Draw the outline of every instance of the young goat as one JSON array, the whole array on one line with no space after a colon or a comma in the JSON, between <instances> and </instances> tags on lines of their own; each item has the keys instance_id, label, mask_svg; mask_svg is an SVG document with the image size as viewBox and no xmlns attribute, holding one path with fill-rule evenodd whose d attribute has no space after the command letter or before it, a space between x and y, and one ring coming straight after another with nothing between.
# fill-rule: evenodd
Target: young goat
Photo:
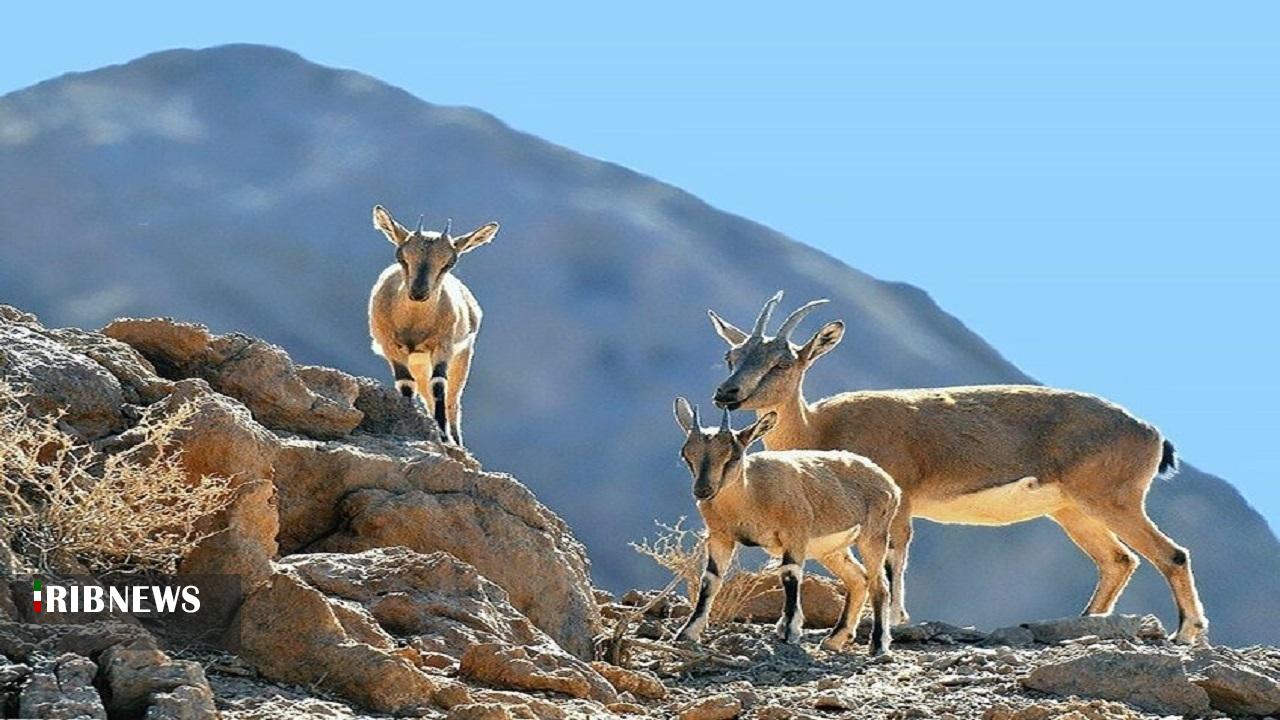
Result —
<instances>
[{"instance_id":1,"label":"young goat","mask_svg":"<svg viewBox=\"0 0 1280 720\"><path fill-rule=\"evenodd\" d=\"M450 237L448 224L442 232L423 231L421 220L416 230L410 232L379 205L373 208L373 224L395 245L397 263L383 271L373 289L368 307L373 351L389 362L397 388L406 397L412 397L415 389L439 426L442 440L462 445L460 400L469 372L475 338L482 319L481 309L469 289L450 272L459 256L489 242L499 229L498 223L489 223L460 237Z\"/></svg>"},{"instance_id":2,"label":"young goat","mask_svg":"<svg viewBox=\"0 0 1280 720\"><path fill-rule=\"evenodd\" d=\"M774 338L764 335L770 315L782 297L780 292L766 303L750 335L708 311L718 334L731 346L726 357L730 374L715 392L715 404L730 409L753 409L761 416L777 414L776 428L763 439L767 448L843 449L867 455L887 471L902 490L902 504L891 531L889 570L896 622L906 621L903 585L913 515L944 523L1004 525L1049 515L1097 565L1100 580L1083 614L1109 614L1138 564L1130 547L1155 564L1170 584L1181 617L1174 640L1188 644L1205 635L1208 625L1195 586L1187 552L1164 535L1145 513L1145 496L1154 477L1177 468L1173 446L1157 429L1114 404L1093 395L1034 386L988 386L842 393L811 404L804 399L802 385L808 366L839 344L845 328L839 320L826 324L803 346L792 346L789 336L804 316L826 300L808 303L787 317Z\"/></svg>"},{"instance_id":3,"label":"young goat","mask_svg":"<svg viewBox=\"0 0 1280 720\"><path fill-rule=\"evenodd\" d=\"M890 640L888 628L889 593L883 567L887 551L889 527L898 507L899 491L890 476L865 457L844 451L766 451L745 455L746 448L774 427L777 416L771 412L762 414L753 425L738 431L731 430L727 408L718 430L701 429L697 412L684 397L675 399L675 419L687 435L681 453L694 479L693 494L708 531L706 564L695 609L676 639L699 639L737 544L760 547L781 560L780 573L785 596L784 611L777 628L785 643L798 642L804 620L799 597L805 559L814 558L844 582L848 593L841 618L822 644L833 651L842 648L857 626L868 592L874 616L869 650L873 656L887 652ZM870 573L849 552L855 543Z\"/></svg>"}]
</instances>

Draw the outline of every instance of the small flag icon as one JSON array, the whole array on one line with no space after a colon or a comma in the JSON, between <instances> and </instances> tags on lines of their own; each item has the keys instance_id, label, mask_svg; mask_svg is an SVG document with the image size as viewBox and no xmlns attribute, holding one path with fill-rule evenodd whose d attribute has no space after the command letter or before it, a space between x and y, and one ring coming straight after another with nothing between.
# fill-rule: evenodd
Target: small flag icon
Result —
<instances>
[{"instance_id":1,"label":"small flag icon","mask_svg":"<svg viewBox=\"0 0 1280 720\"><path fill-rule=\"evenodd\" d=\"M37 579L34 583L33 603L35 612L38 613L42 612L42 582Z\"/></svg>"}]
</instances>

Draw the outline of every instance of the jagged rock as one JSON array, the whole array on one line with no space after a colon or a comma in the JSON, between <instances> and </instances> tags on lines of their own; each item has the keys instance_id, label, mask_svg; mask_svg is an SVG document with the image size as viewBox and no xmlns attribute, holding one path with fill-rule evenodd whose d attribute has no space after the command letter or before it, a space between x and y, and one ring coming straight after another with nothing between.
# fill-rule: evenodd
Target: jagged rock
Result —
<instances>
[{"instance_id":1,"label":"jagged rock","mask_svg":"<svg viewBox=\"0 0 1280 720\"><path fill-rule=\"evenodd\" d=\"M511 720L512 716L506 706L496 703L468 703L452 707L449 711L446 720Z\"/></svg>"},{"instance_id":2,"label":"jagged rock","mask_svg":"<svg viewBox=\"0 0 1280 720\"><path fill-rule=\"evenodd\" d=\"M86 657L70 653L66 653L43 663L34 670L19 695L19 716L25 718L90 718L106 720L107 714L93 682L97 669L95 663Z\"/></svg>"},{"instance_id":3,"label":"jagged rock","mask_svg":"<svg viewBox=\"0 0 1280 720\"><path fill-rule=\"evenodd\" d=\"M43 328L33 322L17 321L0 318L0 380L6 380L25 393L24 403L36 414L54 414L64 411L63 422L87 439L94 440L123 430L130 424L125 409L125 396L120 381L104 367L88 357L51 340L42 333Z\"/></svg>"},{"instance_id":4,"label":"jagged rock","mask_svg":"<svg viewBox=\"0 0 1280 720\"><path fill-rule=\"evenodd\" d=\"M135 348L154 365L161 375L170 379L203 378L218 392L238 399L248 407L258 421L271 428L321 438L336 438L348 434L360 424L363 414L354 407L354 394L335 390L341 383L314 370L305 373L322 391L318 392L309 386L288 355L278 346L240 334L212 335L202 326L155 318L151 319L120 319L103 328L103 334L126 343Z\"/></svg>"},{"instance_id":5,"label":"jagged rock","mask_svg":"<svg viewBox=\"0 0 1280 720\"><path fill-rule=\"evenodd\" d=\"M1159 639L1164 637L1165 632L1158 619L1152 615L1112 615L1108 616L1086 616L1068 617L1021 624L1030 631L1037 642L1048 644L1053 644L1067 640L1093 636L1103 640L1118 639Z\"/></svg>"},{"instance_id":6,"label":"jagged rock","mask_svg":"<svg viewBox=\"0 0 1280 720\"><path fill-rule=\"evenodd\" d=\"M1261 716L1280 714L1280 682L1248 667L1230 665L1223 662L1213 662L1193 676L1192 681L1206 692L1213 708L1232 715Z\"/></svg>"},{"instance_id":7,"label":"jagged rock","mask_svg":"<svg viewBox=\"0 0 1280 720\"><path fill-rule=\"evenodd\" d=\"M167 415L182 404L191 407L195 413L173 437L181 449L181 462L193 484L206 475L231 478L235 494L226 509L201 521L196 530L209 536L183 558L179 568L181 574L210 578L217 582L201 582L201 621L208 626L225 627L248 591L271 575L271 558L276 555L279 521L272 478L280 444L272 433L254 420L245 406L235 400L214 392L204 380L184 380L173 383L173 393L147 411ZM129 440L126 432L121 442Z\"/></svg>"},{"instance_id":8,"label":"jagged rock","mask_svg":"<svg viewBox=\"0 0 1280 720\"><path fill-rule=\"evenodd\" d=\"M957 642L966 643L979 641L988 636L972 627L961 627L938 621L928 621L906 625L896 626L890 629L894 642L913 643L936 642L946 643ZM864 631L869 634L869 627L864 621L859 629L859 635L863 637Z\"/></svg>"},{"instance_id":9,"label":"jagged rock","mask_svg":"<svg viewBox=\"0 0 1280 720\"><path fill-rule=\"evenodd\" d=\"M1022 647L1033 644L1035 640L1035 636L1030 629L1023 625L1016 625L999 628L993 631L982 640L982 644L986 646L997 646Z\"/></svg>"},{"instance_id":10,"label":"jagged rock","mask_svg":"<svg viewBox=\"0 0 1280 720\"><path fill-rule=\"evenodd\" d=\"M22 663L9 663L0 658L0 712L4 712L8 709L17 706L19 694L31 673L31 667Z\"/></svg>"},{"instance_id":11,"label":"jagged rock","mask_svg":"<svg viewBox=\"0 0 1280 720\"><path fill-rule=\"evenodd\" d=\"M587 664L575 658L540 647L516 646L500 643L480 643L468 647L462 657L459 672L462 677L496 687L530 691L547 691L561 693L573 697L591 699L603 703L616 702L617 695L613 687Z\"/></svg>"},{"instance_id":12,"label":"jagged rock","mask_svg":"<svg viewBox=\"0 0 1280 720\"><path fill-rule=\"evenodd\" d=\"M565 524L508 475L481 472L418 445L357 435L342 442L286 441L277 464L275 481L279 492L282 552L308 551L352 553L380 547L403 546L422 553L445 551L476 567L482 574L505 589L515 607L563 647L581 658L591 657L591 639L599 623L599 612L593 599L586 553Z\"/></svg>"},{"instance_id":13,"label":"jagged rock","mask_svg":"<svg viewBox=\"0 0 1280 720\"><path fill-rule=\"evenodd\" d=\"M140 626L115 620L104 620L79 624L45 624L10 622L0 623L0 655L24 662L33 663L40 658L71 654L94 657L113 645L151 639L150 634Z\"/></svg>"},{"instance_id":14,"label":"jagged rock","mask_svg":"<svg viewBox=\"0 0 1280 720\"><path fill-rule=\"evenodd\" d=\"M301 579L330 597L340 599L348 610L359 608L380 633L395 635L424 656L439 654L460 660L468 646L480 643L502 643L516 645L546 645L548 652L563 652L553 641L510 605L506 593L471 566L445 553L420 554L401 547L374 549L355 554L306 554L287 557L279 565L295 572Z\"/></svg>"},{"instance_id":15,"label":"jagged rock","mask_svg":"<svg viewBox=\"0 0 1280 720\"><path fill-rule=\"evenodd\" d=\"M143 720L216 720L219 716L213 694L209 688L190 685L182 685L168 692L160 692L153 695Z\"/></svg>"},{"instance_id":16,"label":"jagged rock","mask_svg":"<svg viewBox=\"0 0 1280 720\"><path fill-rule=\"evenodd\" d=\"M217 716L214 712L200 712L202 707L212 710L212 693L200 664L189 661L171 659L148 639L113 646L102 653L99 662L102 668L101 678L106 690L107 708L113 716L136 717L155 702L161 704L154 714L164 717L180 698L189 699L183 715L173 717L209 718ZM159 698L158 694L170 694L169 698ZM147 709L148 717L153 714Z\"/></svg>"},{"instance_id":17,"label":"jagged rock","mask_svg":"<svg viewBox=\"0 0 1280 720\"><path fill-rule=\"evenodd\" d=\"M421 404L415 399L405 398L396 390L370 378L358 377L356 381L359 390L353 405L364 414L357 430L371 434L422 440L438 440L438 425L424 413Z\"/></svg>"},{"instance_id":18,"label":"jagged rock","mask_svg":"<svg viewBox=\"0 0 1280 720\"><path fill-rule=\"evenodd\" d=\"M629 692L639 697L651 699L663 699L667 694L667 687L651 672L632 670L601 661L594 661L590 665L619 692Z\"/></svg>"},{"instance_id":19,"label":"jagged rock","mask_svg":"<svg viewBox=\"0 0 1280 720\"><path fill-rule=\"evenodd\" d=\"M239 652L267 677L280 681L316 686L349 699L378 712L403 713L420 711L432 703L437 683L405 659L392 653L390 647L377 647L361 640L376 636L367 627L353 633L349 628L353 616L348 613L340 619L334 603L300 578L294 570L284 568L252 592L242 605L237 619Z\"/></svg>"},{"instance_id":20,"label":"jagged rock","mask_svg":"<svg viewBox=\"0 0 1280 720\"><path fill-rule=\"evenodd\" d=\"M679 720L731 720L737 717L742 711L742 704L735 696L726 693L713 695L698 699L682 707L678 713Z\"/></svg>"},{"instance_id":21,"label":"jagged rock","mask_svg":"<svg viewBox=\"0 0 1280 720\"><path fill-rule=\"evenodd\" d=\"M1153 712L1171 714L1194 714L1207 712L1210 707L1207 693L1188 679L1180 659L1174 656L1133 652L1100 651L1062 662L1039 666L1021 681L1024 686L1031 689L1059 695L1074 695L1120 701Z\"/></svg>"},{"instance_id":22,"label":"jagged rock","mask_svg":"<svg viewBox=\"0 0 1280 720\"><path fill-rule=\"evenodd\" d=\"M817 628L831 628L838 622L843 611L844 599L843 585L827 577L810 573L803 578L800 594L806 627ZM751 597L736 614L735 620L745 622L776 622L782 613L784 597L777 574L743 572L729 579L730 583L749 584Z\"/></svg>"}]
</instances>

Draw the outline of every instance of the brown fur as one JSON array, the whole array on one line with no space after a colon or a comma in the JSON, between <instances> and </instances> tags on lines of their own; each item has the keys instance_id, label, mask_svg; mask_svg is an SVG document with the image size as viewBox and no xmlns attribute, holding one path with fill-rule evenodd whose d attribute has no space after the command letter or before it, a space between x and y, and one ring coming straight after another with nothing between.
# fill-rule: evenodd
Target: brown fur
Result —
<instances>
[{"instance_id":1,"label":"brown fur","mask_svg":"<svg viewBox=\"0 0 1280 720\"><path fill-rule=\"evenodd\" d=\"M718 404L777 414L777 426L763 440L770 450L797 448L848 450L872 458L892 476L902 491L902 503L890 537L895 614L905 621L902 582L914 515L952 523L1001 525L1050 515L1098 566L1099 582L1085 614L1108 614L1137 564L1127 545L1154 563L1168 579L1182 618L1176 639L1189 643L1204 635L1207 625L1185 551L1163 535L1145 513L1145 496L1161 464L1163 439L1157 429L1115 404L1092 395L1037 386L1007 385L841 393L814 403L805 402L802 387L808 365L840 343L844 324L829 323L802 346L793 346L787 338L749 337L712 313L715 327L731 346L732 373L716 392Z\"/></svg>"},{"instance_id":2,"label":"brown fur","mask_svg":"<svg viewBox=\"0 0 1280 720\"><path fill-rule=\"evenodd\" d=\"M431 231L409 231L393 219L380 205L374 208L374 225L397 247L397 264L384 269L372 291L368 308L373 351L388 360L394 376L397 366L408 369L415 390L430 413L435 414L435 401L431 387L433 368L442 363L446 366L444 415L447 421L441 428L442 438L461 444L461 396L468 378L474 343L482 318L482 312L472 292L450 271L460 255L489 241L499 228L493 222L458 238ZM424 294L420 301L410 296L415 288Z\"/></svg>"},{"instance_id":3,"label":"brown fur","mask_svg":"<svg viewBox=\"0 0 1280 720\"><path fill-rule=\"evenodd\" d=\"M899 490L887 473L867 458L847 451L767 451L746 455L744 449L771 428L776 416L765 414L753 425L737 432L728 429L727 418L719 430L705 430L696 426L695 416L682 398L677 401L677 418L687 435L681 454L695 478L695 497L708 531L709 564L698 609L681 632L681 637L698 638L737 542L756 544L772 556L784 558L783 573L792 572L798 586L805 558L816 559L845 582L847 593L843 619L823 643L832 650L842 647L855 630L868 590L879 633L870 646L873 652L884 652L888 646L888 590L882 564L888 548L888 532L899 502ZM796 597L796 615L780 619L779 631L788 642L796 639L803 620ZM848 550L856 543L863 560L872 570L871 576Z\"/></svg>"}]
</instances>

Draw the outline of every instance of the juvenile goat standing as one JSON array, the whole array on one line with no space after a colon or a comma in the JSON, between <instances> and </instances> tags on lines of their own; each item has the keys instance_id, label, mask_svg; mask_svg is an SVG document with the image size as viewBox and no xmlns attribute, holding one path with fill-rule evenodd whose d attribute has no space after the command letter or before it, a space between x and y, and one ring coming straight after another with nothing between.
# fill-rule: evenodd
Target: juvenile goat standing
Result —
<instances>
[{"instance_id":1,"label":"juvenile goat standing","mask_svg":"<svg viewBox=\"0 0 1280 720\"><path fill-rule=\"evenodd\" d=\"M903 582L914 515L944 523L1004 525L1048 515L1097 564L1099 579L1084 614L1108 614L1138 565L1130 546L1153 563L1169 582L1180 615L1175 641L1189 644L1205 635L1208 625L1194 582L1188 552L1164 535L1145 512L1145 498L1154 477L1176 469L1174 447L1158 430L1117 405L1092 395L1031 385L1009 385L847 392L808 404L803 395L803 378L812 363L835 347L844 336L843 322L828 322L804 345L792 345L789 336L806 314L826 300L811 302L789 315L774 337L764 335L771 313L782 297L780 292L766 302L750 335L708 310L716 331L731 346L726 356L730 374L715 391L715 404L730 409L754 409L760 417L777 414L776 428L763 439L768 449L844 449L868 456L890 473L902 491L902 503L891 532L890 575L896 621L906 621Z\"/></svg>"},{"instance_id":2,"label":"juvenile goat standing","mask_svg":"<svg viewBox=\"0 0 1280 720\"><path fill-rule=\"evenodd\" d=\"M469 372L474 343L482 318L481 308L468 288L450 272L461 255L489 242L499 229L498 223L488 223L462 236L450 237L448 224L442 232L424 231L420 220L417 230L409 231L379 205L373 208L373 224L396 248L396 263L383 271L373 289L368 307L373 351L389 362L397 388L407 398L416 391L440 428L441 439L462 445L460 400Z\"/></svg>"},{"instance_id":3,"label":"juvenile goat standing","mask_svg":"<svg viewBox=\"0 0 1280 720\"><path fill-rule=\"evenodd\" d=\"M868 650L874 655L886 653L889 645L889 593L883 565L887 550L889 528L898 506L900 492L888 474L865 457L844 451L764 451L746 455L746 448L774 427L777 415L765 412L753 425L734 432L726 409L718 430L700 428L697 411L683 398L676 398L675 419L687 435L681 453L694 479L693 494L708 531L706 568L702 576L696 607L676 639L699 639L737 545L758 546L781 560L780 573L785 596L784 611L777 628L785 643L798 641L804 620L799 598L805 559L815 559L844 582L848 593L841 618L822 644L829 650L841 649L857 627L864 601L870 595L874 621ZM855 543L870 573L849 551Z\"/></svg>"}]
</instances>

